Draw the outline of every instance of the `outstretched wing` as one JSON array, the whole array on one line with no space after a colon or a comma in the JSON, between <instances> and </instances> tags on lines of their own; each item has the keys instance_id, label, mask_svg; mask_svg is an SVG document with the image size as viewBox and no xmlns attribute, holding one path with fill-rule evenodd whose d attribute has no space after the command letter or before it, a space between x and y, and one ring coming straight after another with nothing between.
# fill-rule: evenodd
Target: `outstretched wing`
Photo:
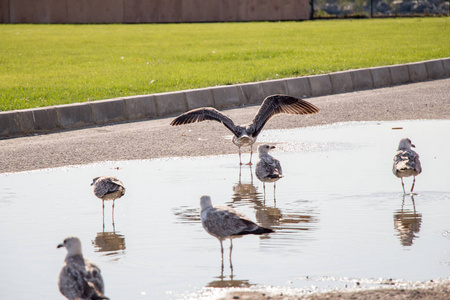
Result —
<instances>
[{"instance_id":1,"label":"outstretched wing","mask_svg":"<svg viewBox=\"0 0 450 300\"><path fill-rule=\"evenodd\" d=\"M219 111L214 108L210 107L203 107L201 108L195 109L182 114L173 120L169 125L175 126L205 121L206 120L212 120L217 121L221 123L229 129L234 135L239 136L239 133L235 124L231 119L223 114Z\"/></svg>"},{"instance_id":2,"label":"outstretched wing","mask_svg":"<svg viewBox=\"0 0 450 300\"><path fill-rule=\"evenodd\" d=\"M267 97L263 102L258 112L254 118L252 122L255 129L255 134L253 135L258 135L268 120L275 115L283 113L288 114L296 114L300 115L313 114L317 113L320 111L317 107L310 103L304 100L297 98L285 95L273 95Z\"/></svg>"}]
</instances>

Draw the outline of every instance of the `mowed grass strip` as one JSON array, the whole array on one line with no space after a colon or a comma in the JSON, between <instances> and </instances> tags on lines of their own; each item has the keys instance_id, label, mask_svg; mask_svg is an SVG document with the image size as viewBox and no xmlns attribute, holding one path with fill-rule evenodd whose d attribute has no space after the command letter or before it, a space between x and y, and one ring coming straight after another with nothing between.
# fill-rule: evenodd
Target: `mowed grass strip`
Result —
<instances>
[{"instance_id":1,"label":"mowed grass strip","mask_svg":"<svg viewBox=\"0 0 450 300\"><path fill-rule=\"evenodd\" d=\"M256 81L324 73L345 70L412 62L450 56L450 18L406 18L402 19L380 19L291 22L216 23L196 24L82 25L0 25L0 111L30 108L119 97Z\"/></svg>"}]
</instances>

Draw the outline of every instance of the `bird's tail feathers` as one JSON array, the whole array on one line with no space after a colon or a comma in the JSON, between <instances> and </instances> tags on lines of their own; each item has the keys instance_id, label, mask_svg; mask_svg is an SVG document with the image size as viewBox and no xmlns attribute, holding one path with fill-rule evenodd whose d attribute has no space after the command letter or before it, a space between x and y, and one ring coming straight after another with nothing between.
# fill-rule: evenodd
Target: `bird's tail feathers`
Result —
<instances>
[{"instance_id":1,"label":"bird's tail feathers","mask_svg":"<svg viewBox=\"0 0 450 300\"><path fill-rule=\"evenodd\" d=\"M271 174L267 176L267 177L271 179L281 178L284 176L281 174Z\"/></svg>"},{"instance_id":2,"label":"bird's tail feathers","mask_svg":"<svg viewBox=\"0 0 450 300\"><path fill-rule=\"evenodd\" d=\"M107 297L95 287L94 283L90 282L87 282L88 286L91 288L92 294L89 299L96 300L109 300L109 298Z\"/></svg>"},{"instance_id":3,"label":"bird's tail feathers","mask_svg":"<svg viewBox=\"0 0 450 300\"><path fill-rule=\"evenodd\" d=\"M275 232L271 229L262 227L258 227L257 229L253 230L246 230L242 231L235 235L257 234L255 235L257 235L269 233Z\"/></svg>"},{"instance_id":4,"label":"bird's tail feathers","mask_svg":"<svg viewBox=\"0 0 450 300\"><path fill-rule=\"evenodd\" d=\"M92 296L90 299L95 300L109 300L111 299L107 297L100 293L98 295L97 293L93 295Z\"/></svg>"}]
</instances>

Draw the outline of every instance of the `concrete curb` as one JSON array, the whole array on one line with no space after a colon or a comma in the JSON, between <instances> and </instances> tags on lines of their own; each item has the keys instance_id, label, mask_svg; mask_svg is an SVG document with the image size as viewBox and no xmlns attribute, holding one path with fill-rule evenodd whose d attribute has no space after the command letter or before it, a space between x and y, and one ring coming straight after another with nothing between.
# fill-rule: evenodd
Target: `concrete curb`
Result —
<instances>
[{"instance_id":1,"label":"concrete curb","mask_svg":"<svg viewBox=\"0 0 450 300\"><path fill-rule=\"evenodd\" d=\"M265 97L274 94L288 94L300 98L313 97L362 90L450 77L450 58L445 58L406 64L346 71L320 75L274 80L242 84L147 95L136 96L32 109L0 112L0 138L8 138L37 133L48 133L60 130L81 128L91 126L164 117L181 113L198 107L211 106L220 109L248 105L260 104Z\"/></svg>"}]
</instances>

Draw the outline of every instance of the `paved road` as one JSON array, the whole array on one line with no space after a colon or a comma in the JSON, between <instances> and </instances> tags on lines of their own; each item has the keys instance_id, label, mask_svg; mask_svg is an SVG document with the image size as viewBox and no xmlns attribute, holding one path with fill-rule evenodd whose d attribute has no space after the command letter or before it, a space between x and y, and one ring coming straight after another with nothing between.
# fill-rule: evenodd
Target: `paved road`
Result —
<instances>
[{"instance_id":1,"label":"paved road","mask_svg":"<svg viewBox=\"0 0 450 300\"><path fill-rule=\"evenodd\" d=\"M184 126L172 127L168 125L172 118L162 118L153 120L98 127L34 136L0 140L0 173L22 171L111 160L122 160L145 159L174 156L194 156L237 153L237 147L223 137L231 135L229 131L217 122L205 122ZM438 80L378 89L320 97L308 99L322 110L319 114L308 116L294 116L284 115L275 117L267 123L265 129L293 128L347 121L395 120L410 119L450 119L450 79ZM258 105L224 111L237 123L250 122L258 109Z\"/></svg>"}]
</instances>

